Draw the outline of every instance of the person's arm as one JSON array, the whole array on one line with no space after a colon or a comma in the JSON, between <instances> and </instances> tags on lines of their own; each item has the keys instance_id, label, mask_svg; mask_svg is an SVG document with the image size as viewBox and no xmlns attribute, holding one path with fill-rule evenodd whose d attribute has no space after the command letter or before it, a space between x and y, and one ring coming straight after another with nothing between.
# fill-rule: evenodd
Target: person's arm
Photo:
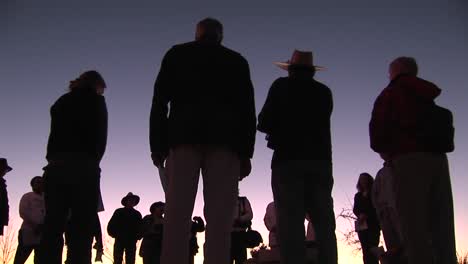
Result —
<instances>
[{"instance_id":1,"label":"person's arm","mask_svg":"<svg viewBox=\"0 0 468 264\"><path fill-rule=\"evenodd\" d=\"M257 129L261 132L271 135L273 133L274 129L274 121L275 115L274 111L275 107L275 98L278 81L275 81L270 88L264 105L261 110L258 118L258 122Z\"/></svg>"},{"instance_id":2,"label":"person's arm","mask_svg":"<svg viewBox=\"0 0 468 264\"><path fill-rule=\"evenodd\" d=\"M168 154L169 150L168 137L168 112L169 110L168 105L170 100L169 91L172 72L171 59L171 49L165 56L162 61L159 73L154 84L154 91L150 119L150 145L153 161L156 166L162 166L165 158Z\"/></svg>"},{"instance_id":3,"label":"person's arm","mask_svg":"<svg viewBox=\"0 0 468 264\"><path fill-rule=\"evenodd\" d=\"M30 199L25 195L24 194L20 200L19 207L19 211L20 217L24 220L22 221L35 225L41 224L36 220L32 214Z\"/></svg>"},{"instance_id":4,"label":"person's arm","mask_svg":"<svg viewBox=\"0 0 468 264\"><path fill-rule=\"evenodd\" d=\"M359 217L362 212L361 203L360 199L359 198L359 194L357 193L354 197L353 213L358 217Z\"/></svg>"},{"instance_id":5,"label":"person's arm","mask_svg":"<svg viewBox=\"0 0 468 264\"><path fill-rule=\"evenodd\" d=\"M269 204L267 207L267 209L264 218L264 223L267 228L270 232L275 232L276 230L276 220L275 209L273 204Z\"/></svg>"},{"instance_id":6,"label":"person's arm","mask_svg":"<svg viewBox=\"0 0 468 264\"><path fill-rule=\"evenodd\" d=\"M244 199L243 197L243 202L244 210L243 214L239 217L239 220L242 222L247 222L252 220L253 218L253 213L249 200L245 197Z\"/></svg>"},{"instance_id":7,"label":"person's arm","mask_svg":"<svg viewBox=\"0 0 468 264\"><path fill-rule=\"evenodd\" d=\"M108 234L115 239L118 233L119 226L118 225L118 223L119 213L118 208L113 214L111 218L108 223L107 230Z\"/></svg>"},{"instance_id":8,"label":"person's arm","mask_svg":"<svg viewBox=\"0 0 468 264\"><path fill-rule=\"evenodd\" d=\"M391 138L391 112L390 93L385 89L377 98L375 102L373 107L371 119L369 125L369 129L370 145L373 150L381 155L382 158L387 159L389 158L392 141L391 143Z\"/></svg>"},{"instance_id":9,"label":"person's arm","mask_svg":"<svg viewBox=\"0 0 468 264\"><path fill-rule=\"evenodd\" d=\"M3 226L8 226L9 220L9 214L8 195L6 190L6 186L2 186L0 189L0 229L2 225Z\"/></svg>"},{"instance_id":10,"label":"person's arm","mask_svg":"<svg viewBox=\"0 0 468 264\"><path fill-rule=\"evenodd\" d=\"M241 102L240 113L240 119L242 130L240 131L241 143L241 150L239 154L242 159L250 159L253 157L255 141L256 129L256 115L254 93L254 88L251 80L250 71L248 63L245 59L242 59L240 76L239 77L241 82L239 88L241 92L240 97Z\"/></svg>"},{"instance_id":11,"label":"person's arm","mask_svg":"<svg viewBox=\"0 0 468 264\"><path fill-rule=\"evenodd\" d=\"M104 96L100 96L98 100L97 110L96 127L96 152L98 161L99 161L103 158L106 148L107 144L108 124L108 113L106 104Z\"/></svg>"}]
</instances>

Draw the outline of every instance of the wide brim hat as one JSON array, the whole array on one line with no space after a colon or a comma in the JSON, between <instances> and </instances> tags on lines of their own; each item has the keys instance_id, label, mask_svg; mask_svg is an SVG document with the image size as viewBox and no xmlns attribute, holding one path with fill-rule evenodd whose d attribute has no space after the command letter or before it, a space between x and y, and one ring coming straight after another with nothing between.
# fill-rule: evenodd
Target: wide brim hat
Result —
<instances>
[{"instance_id":1,"label":"wide brim hat","mask_svg":"<svg viewBox=\"0 0 468 264\"><path fill-rule=\"evenodd\" d=\"M314 65L313 58L313 53L309 51L303 51L295 50L292 55L291 59L285 62L275 62L273 63L282 69L287 71L291 68L289 67L299 67L315 69L315 71L320 71L326 69L322 66Z\"/></svg>"},{"instance_id":2,"label":"wide brim hat","mask_svg":"<svg viewBox=\"0 0 468 264\"><path fill-rule=\"evenodd\" d=\"M124 207L128 200L134 200L136 205L137 204L140 202L140 198L139 196L134 194L131 192L129 192L126 196L122 198L121 203Z\"/></svg>"},{"instance_id":3,"label":"wide brim hat","mask_svg":"<svg viewBox=\"0 0 468 264\"><path fill-rule=\"evenodd\" d=\"M7 171L8 172L12 171L14 169L8 165L8 163L7 159L3 158L0 158L0 167L5 168Z\"/></svg>"}]
</instances>

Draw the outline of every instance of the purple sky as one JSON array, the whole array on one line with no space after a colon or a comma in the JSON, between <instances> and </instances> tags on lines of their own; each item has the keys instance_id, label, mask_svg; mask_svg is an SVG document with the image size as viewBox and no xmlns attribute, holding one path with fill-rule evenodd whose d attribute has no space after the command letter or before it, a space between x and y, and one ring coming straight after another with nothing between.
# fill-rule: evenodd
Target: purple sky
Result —
<instances>
[{"instance_id":1,"label":"purple sky","mask_svg":"<svg viewBox=\"0 0 468 264\"><path fill-rule=\"evenodd\" d=\"M367 127L374 99L387 83L387 65L394 58L401 55L415 56L420 66L420 76L434 82L444 90L437 103L452 109L455 117L456 135L456 151L449 155L454 193L458 245L460 250L468 250L468 182L466 178L468 150L468 125L464 113L468 113L466 83L468 54L467 48L468 3L462 0L448 1L356 1L342 5L335 2L319 3L315 1L280 2L266 1L235 1L228 3L209 1L188 2L172 1L163 5L153 1L132 2L118 0L66 2L43 1L3 0L0 4L0 78L1 82L0 109L1 130L0 145L0 156L8 158L15 170L7 176L13 218L17 218L17 205L22 194L29 190L29 181L32 176L41 174L45 161L45 149L50 126L49 107L66 90L68 82L85 70L96 69L102 73L108 84L106 95L109 112L109 143L103 163L102 186L106 209L102 216L104 223L119 204L122 196L131 191L141 196L140 211L145 215L151 202L164 199L158 176L150 161L148 135L148 121L154 81L163 55L172 44L193 40L195 23L208 15L222 20L225 27L225 45L242 53L250 63L258 111L262 106L272 81L286 74L271 63L288 59L294 49L313 50L317 64L328 68L317 75L317 79L327 84L333 91L335 106L332 122L335 185L334 192L336 213L350 204L358 174L364 170L374 174L382 164L377 155L370 150ZM263 218L266 206L272 199L270 184L270 165L271 151L266 148L263 134L258 134L252 175L240 184L242 195L248 196L254 208L254 227L265 233ZM195 214L202 215L202 197L198 196ZM340 258L344 264L350 252L341 246ZM338 231L344 231L350 226L339 220Z\"/></svg>"}]
</instances>

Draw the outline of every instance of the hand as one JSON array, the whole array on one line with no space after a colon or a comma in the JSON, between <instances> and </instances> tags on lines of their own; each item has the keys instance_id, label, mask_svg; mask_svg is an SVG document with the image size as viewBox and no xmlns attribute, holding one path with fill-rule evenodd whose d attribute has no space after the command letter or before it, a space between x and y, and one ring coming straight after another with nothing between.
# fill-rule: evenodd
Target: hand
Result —
<instances>
[{"instance_id":1,"label":"hand","mask_svg":"<svg viewBox=\"0 0 468 264\"><path fill-rule=\"evenodd\" d=\"M241 158L240 163L240 172L239 181L241 181L250 174L252 169L251 160L248 158Z\"/></svg>"},{"instance_id":2,"label":"hand","mask_svg":"<svg viewBox=\"0 0 468 264\"><path fill-rule=\"evenodd\" d=\"M154 165L159 168L162 167L164 167L164 162L166 158L165 156L159 153L152 153L151 156Z\"/></svg>"}]
</instances>

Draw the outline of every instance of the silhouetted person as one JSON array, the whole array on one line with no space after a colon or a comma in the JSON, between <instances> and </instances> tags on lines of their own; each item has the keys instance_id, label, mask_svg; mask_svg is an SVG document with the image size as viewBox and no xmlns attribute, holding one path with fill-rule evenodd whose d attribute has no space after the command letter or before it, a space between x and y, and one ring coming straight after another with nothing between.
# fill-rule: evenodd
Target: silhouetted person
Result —
<instances>
[{"instance_id":1,"label":"silhouetted person","mask_svg":"<svg viewBox=\"0 0 468 264\"><path fill-rule=\"evenodd\" d=\"M383 257L389 260L389 263L404 263L403 248L401 236L401 230L396 209L394 183L391 165L389 162L385 162L383 168L380 169L376 175L372 189L372 201L375 208L384 239L387 251Z\"/></svg>"},{"instance_id":2,"label":"silhouetted person","mask_svg":"<svg viewBox=\"0 0 468 264\"><path fill-rule=\"evenodd\" d=\"M198 22L195 41L174 46L164 56L155 85L150 121L150 140L153 163L160 168L165 164L167 176L169 182L166 196L165 227L163 242L162 264L186 263L189 258L189 249L180 249L180 241L188 241L195 198L201 170L203 177L204 211L207 224L204 263L209 264L229 263L230 254L230 233L232 226L232 215L236 202L238 181L250 173L251 166L250 162L254 148L256 122L253 87L251 82L248 63L240 54L221 45L223 37L223 28L221 23L214 19L208 18Z\"/></svg>"},{"instance_id":3,"label":"silhouetted person","mask_svg":"<svg viewBox=\"0 0 468 264\"><path fill-rule=\"evenodd\" d=\"M288 70L289 76L279 78L273 83L263 108L259 116L258 130L267 134L268 147L274 150L272 161L272 186L278 217L278 223L281 257L281 263L305 263L305 237L304 224L305 214L309 213L314 220L319 251L319 263L337 263L337 249L335 231L335 218L333 210L333 200L331 196L333 185L330 124L330 119L333 107L332 94L328 87L313 78L317 68L313 65L312 52L294 51L291 61L287 63L277 63L281 68Z\"/></svg>"},{"instance_id":4,"label":"silhouetted person","mask_svg":"<svg viewBox=\"0 0 468 264\"><path fill-rule=\"evenodd\" d=\"M41 264L62 264L63 235L69 214L71 215L70 222L70 234L69 247L72 253L70 257L70 264L82 264L91 263L91 252L94 230L100 178L100 162L105 152L107 139L107 109L103 94L106 87L105 81L97 71L88 71L79 76L76 80L70 82L69 92L59 98L51 108L51 129L47 149L47 157L48 164L44 169L44 193L46 212L44 223L44 232L41 242L39 259Z\"/></svg>"},{"instance_id":5,"label":"silhouetted person","mask_svg":"<svg viewBox=\"0 0 468 264\"><path fill-rule=\"evenodd\" d=\"M19 208L19 213L23 221L22 225L19 231L18 240L18 244L14 260L14 264L24 264L34 250L34 263L38 264L38 250L43 227L43 223L45 214L45 207L43 193L43 179L41 176L37 176L31 179L30 184L32 188L32 192L29 192L23 195L20 201Z\"/></svg>"},{"instance_id":6,"label":"silhouetted person","mask_svg":"<svg viewBox=\"0 0 468 264\"><path fill-rule=\"evenodd\" d=\"M150 207L150 214L145 216L142 221L141 232L143 238L140 249L140 255L143 259L143 264L159 264L160 262L161 249L162 245L163 231L164 219L163 217L165 204L162 202L155 202Z\"/></svg>"},{"instance_id":7,"label":"silhouetted person","mask_svg":"<svg viewBox=\"0 0 468 264\"><path fill-rule=\"evenodd\" d=\"M390 64L389 69L390 84L382 91L375 102L370 123L370 136L372 149L381 155L386 161L391 163L394 178L396 194L396 206L400 221L404 247L410 264L421 263L457 263L455 242L453 202L448 162L446 152L453 152L453 122L451 112L438 106L433 101L442 92L435 84L417 77L418 69L417 63L413 58L405 57L399 57Z\"/></svg>"},{"instance_id":8,"label":"silhouetted person","mask_svg":"<svg viewBox=\"0 0 468 264\"><path fill-rule=\"evenodd\" d=\"M273 250L279 247L278 229L277 222L277 217L276 208L274 202L272 202L268 204L264 218L264 223L267 228L269 232L269 247Z\"/></svg>"},{"instance_id":9,"label":"silhouetted person","mask_svg":"<svg viewBox=\"0 0 468 264\"><path fill-rule=\"evenodd\" d=\"M141 237L141 231L142 217L141 213L134 208L140 201L140 197L130 192L121 200L121 204L125 207L116 210L109 221L107 229L109 235L115 239L113 251L114 263L117 264L122 264L124 252L125 254L125 264L134 264L136 256L136 243Z\"/></svg>"},{"instance_id":10,"label":"silhouetted person","mask_svg":"<svg viewBox=\"0 0 468 264\"><path fill-rule=\"evenodd\" d=\"M193 219L192 223L190 240L189 245L189 254L190 252L189 262L190 264L194 264L194 258L197 253L198 253L199 249L199 247L197 237L197 233L200 233L205 231L205 224L202 218L198 216L194 216Z\"/></svg>"},{"instance_id":11,"label":"silhouetted person","mask_svg":"<svg viewBox=\"0 0 468 264\"><path fill-rule=\"evenodd\" d=\"M361 173L356 187L358 191L355 195L354 200L353 211L357 218L356 227L361 246L364 264L378 264L378 258L371 251L372 248L378 247L380 240L380 228L375 208L372 201L372 188L374 180L370 174L366 173Z\"/></svg>"},{"instance_id":12,"label":"silhouetted person","mask_svg":"<svg viewBox=\"0 0 468 264\"><path fill-rule=\"evenodd\" d=\"M245 234L247 229L252 226L253 212L249 200L244 196L239 196L237 200L237 204L234 211L234 218L232 230L231 235L231 263L242 264L247 260L247 250L245 240Z\"/></svg>"},{"instance_id":13,"label":"silhouetted person","mask_svg":"<svg viewBox=\"0 0 468 264\"><path fill-rule=\"evenodd\" d=\"M0 158L0 236L3 236L4 228L6 226L8 226L9 218L9 210L8 195L6 181L4 178L6 174L12 170L12 169L8 164L7 160L4 158Z\"/></svg>"}]
</instances>

